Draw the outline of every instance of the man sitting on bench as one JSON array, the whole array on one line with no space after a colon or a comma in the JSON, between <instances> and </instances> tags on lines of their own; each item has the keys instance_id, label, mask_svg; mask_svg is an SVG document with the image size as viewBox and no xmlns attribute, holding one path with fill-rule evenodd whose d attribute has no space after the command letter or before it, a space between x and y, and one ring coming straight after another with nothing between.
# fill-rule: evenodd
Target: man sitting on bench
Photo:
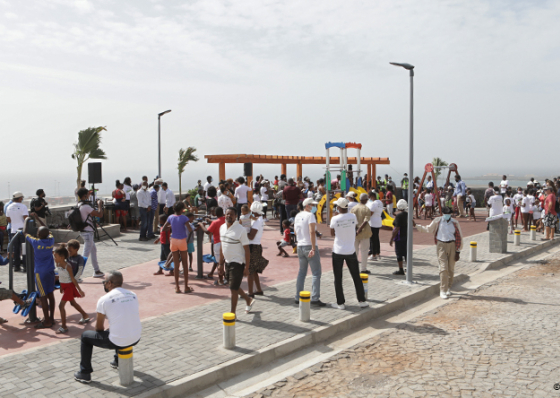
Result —
<instances>
[{"instance_id":1,"label":"man sitting on bench","mask_svg":"<svg viewBox=\"0 0 560 398\"><path fill-rule=\"evenodd\" d=\"M95 331L88 330L81 335L81 357L80 370L74 374L75 380L84 383L90 383L93 370L91 363L92 354L94 346L106 349L112 349L116 350L114 361L110 363L113 368L118 368L118 350L135 345L139 342L142 328L139 313L139 304L135 293L122 288L123 280L122 272L117 271L110 271L106 277L104 284L104 288L107 293L99 299L97 306L97 322ZM104 324L106 317L109 323L109 329L105 330Z\"/></svg>"}]
</instances>

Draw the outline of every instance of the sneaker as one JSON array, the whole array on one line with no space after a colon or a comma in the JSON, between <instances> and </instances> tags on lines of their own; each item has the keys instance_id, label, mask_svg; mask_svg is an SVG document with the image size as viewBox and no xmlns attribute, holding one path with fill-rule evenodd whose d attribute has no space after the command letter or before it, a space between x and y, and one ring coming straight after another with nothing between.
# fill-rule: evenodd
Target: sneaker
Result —
<instances>
[{"instance_id":1,"label":"sneaker","mask_svg":"<svg viewBox=\"0 0 560 398\"><path fill-rule=\"evenodd\" d=\"M369 307L369 303L365 302L359 302L359 306L362 308L366 308Z\"/></svg>"},{"instance_id":2,"label":"sneaker","mask_svg":"<svg viewBox=\"0 0 560 398\"><path fill-rule=\"evenodd\" d=\"M74 375L75 380L85 384L87 384L91 383L91 376L89 373L77 372Z\"/></svg>"},{"instance_id":3,"label":"sneaker","mask_svg":"<svg viewBox=\"0 0 560 398\"><path fill-rule=\"evenodd\" d=\"M345 305L343 304L331 303L331 307L337 309L343 310L345 309Z\"/></svg>"},{"instance_id":4,"label":"sneaker","mask_svg":"<svg viewBox=\"0 0 560 398\"><path fill-rule=\"evenodd\" d=\"M369 255L368 258L368 260L373 260L376 258L372 255Z\"/></svg>"},{"instance_id":5,"label":"sneaker","mask_svg":"<svg viewBox=\"0 0 560 398\"><path fill-rule=\"evenodd\" d=\"M399 269L398 271L393 272L393 275L405 275L405 273L403 269Z\"/></svg>"},{"instance_id":6,"label":"sneaker","mask_svg":"<svg viewBox=\"0 0 560 398\"><path fill-rule=\"evenodd\" d=\"M378 256L373 256L373 260L372 258L373 261L378 261L380 258L380 256L376 255Z\"/></svg>"},{"instance_id":7,"label":"sneaker","mask_svg":"<svg viewBox=\"0 0 560 398\"><path fill-rule=\"evenodd\" d=\"M447 297L446 293L442 292L440 294L440 298L444 299L448 299L448 295Z\"/></svg>"},{"instance_id":8,"label":"sneaker","mask_svg":"<svg viewBox=\"0 0 560 398\"><path fill-rule=\"evenodd\" d=\"M110 366L114 369L118 369L118 363L114 358L113 361L110 362Z\"/></svg>"},{"instance_id":9,"label":"sneaker","mask_svg":"<svg viewBox=\"0 0 560 398\"><path fill-rule=\"evenodd\" d=\"M299 305L299 300L295 300L295 304L298 305Z\"/></svg>"},{"instance_id":10,"label":"sneaker","mask_svg":"<svg viewBox=\"0 0 560 398\"><path fill-rule=\"evenodd\" d=\"M96 271L93 273L93 277L96 278L102 278L106 275L104 273L99 270L100 271Z\"/></svg>"},{"instance_id":11,"label":"sneaker","mask_svg":"<svg viewBox=\"0 0 560 398\"><path fill-rule=\"evenodd\" d=\"M311 301L310 304L314 306L323 307L327 305L326 303L322 302L319 300L315 301Z\"/></svg>"},{"instance_id":12,"label":"sneaker","mask_svg":"<svg viewBox=\"0 0 560 398\"><path fill-rule=\"evenodd\" d=\"M452 294L450 290L449 290L446 292L445 293L447 297L451 296L451 294Z\"/></svg>"},{"instance_id":13,"label":"sneaker","mask_svg":"<svg viewBox=\"0 0 560 398\"><path fill-rule=\"evenodd\" d=\"M141 237L137 240L142 241L147 241L150 240L146 237Z\"/></svg>"}]
</instances>

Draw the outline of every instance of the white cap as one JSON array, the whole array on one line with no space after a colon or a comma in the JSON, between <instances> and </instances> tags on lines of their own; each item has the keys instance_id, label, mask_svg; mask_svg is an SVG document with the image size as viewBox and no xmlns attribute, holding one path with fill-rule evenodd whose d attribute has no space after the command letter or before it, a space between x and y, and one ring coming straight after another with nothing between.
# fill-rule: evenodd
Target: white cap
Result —
<instances>
[{"instance_id":1,"label":"white cap","mask_svg":"<svg viewBox=\"0 0 560 398\"><path fill-rule=\"evenodd\" d=\"M354 198L356 196L355 192L349 191L346 195L347 198L349 196Z\"/></svg>"},{"instance_id":2,"label":"white cap","mask_svg":"<svg viewBox=\"0 0 560 398\"><path fill-rule=\"evenodd\" d=\"M315 205L319 204L311 198L306 198L303 202L303 206L304 208L309 205Z\"/></svg>"},{"instance_id":3,"label":"white cap","mask_svg":"<svg viewBox=\"0 0 560 398\"><path fill-rule=\"evenodd\" d=\"M17 191L13 193L13 199L16 199L24 197L23 193L19 191Z\"/></svg>"},{"instance_id":4,"label":"white cap","mask_svg":"<svg viewBox=\"0 0 560 398\"><path fill-rule=\"evenodd\" d=\"M261 202L253 202L250 208L251 212L259 214L262 214L263 212L263 207Z\"/></svg>"},{"instance_id":5,"label":"white cap","mask_svg":"<svg viewBox=\"0 0 560 398\"><path fill-rule=\"evenodd\" d=\"M347 208L348 206L348 200L344 198L340 198L336 201L336 205L340 208Z\"/></svg>"},{"instance_id":6,"label":"white cap","mask_svg":"<svg viewBox=\"0 0 560 398\"><path fill-rule=\"evenodd\" d=\"M406 210L408 207L407 201L403 199L400 199L397 203L397 209L400 210Z\"/></svg>"}]
</instances>

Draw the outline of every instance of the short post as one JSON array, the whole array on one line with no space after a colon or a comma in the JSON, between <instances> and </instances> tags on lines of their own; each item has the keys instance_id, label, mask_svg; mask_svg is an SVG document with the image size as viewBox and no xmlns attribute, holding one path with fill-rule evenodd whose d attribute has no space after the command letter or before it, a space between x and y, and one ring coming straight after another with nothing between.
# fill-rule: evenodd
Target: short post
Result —
<instances>
[{"instance_id":1,"label":"short post","mask_svg":"<svg viewBox=\"0 0 560 398\"><path fill-rule=\"evenodd\" d=\"M530 240L536 240L536 226L532 225L530 228Z\"/></svg>"},{"instance_id":2,"label":"short post","mask_svg":"<svg viewBox=\"0 0 560 398\"><path fill-rule=\"evenodd\" d=\"M236 343L235 340L235 323L236 315L233 313L223 313L223 342L224 348L229 349L233 349Z\"/></svg>"},{"instance_id":3,"label":"short post","mask_svg":"<svg viewBox=\"0 0 560 398\"><path fill-rule=\"evenodd\" d=\"M299 309L300 321L305 322L309 322L310 320L310 301L311 293L308 291L302 291L300 292L299 301Z\"/></svg>"},{"instance_id":4,"label":"short post","mask_svg":"<svg viewBox=\"0 0 560 398\"><path fill-rule=\"evenodd\" d=\"M521 231L519 230L515 230L514 233L514 244L515 246L519 246L520 244L520 237Z\"/></svg>"},{"instance_id":5,"label":"short post","mask_svg":"<svg viewBox=\"0 0 560 398\"><path fill-rule=\"evenodd\" d=\"M120 382L121 386L130 386L133 382L133 347L127 347L118 350L118 367Z\"/></svg>"},{"instance_id":6,"label":"short post","mask_svg":"<svg viewBox=\"0 0 560 398\"><path fill-rule=\"evenodd\" d=\"M470 262L476 262L477 260L477 242L473 241L471 241L470 244Z\"/></svg>"},{"instance_id":7,"label":"short post","mask_svg":"<svg viewBox=\"0 0 560 398\"><path fill-rule=\"evenodd\" d=\"M366 300L368 299L368 283L369 275L365 273L360 273L360 277L362 281L364 289L364 292Z\"/></svg>"}]
</instances>

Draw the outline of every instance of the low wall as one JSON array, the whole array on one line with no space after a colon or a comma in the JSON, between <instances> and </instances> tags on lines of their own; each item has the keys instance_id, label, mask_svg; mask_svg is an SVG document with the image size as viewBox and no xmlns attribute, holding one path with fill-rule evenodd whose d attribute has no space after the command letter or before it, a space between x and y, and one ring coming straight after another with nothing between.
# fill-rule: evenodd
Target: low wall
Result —
<instances>
[{"instance_id":1,"label":"low wall","mask_svg":"<svg viewBox=\"0 0 560 398\"><path fill-rule=\"evenodd\" d=\"M480 188L476 187L478 188L471 188L472 193L475 197L476 201L476 206L477 208L482 207L484 207L484 193L487 188ZM402 190L401 188L397 188L397 201L402 198Z\"/></svg>"}]
</instances>

